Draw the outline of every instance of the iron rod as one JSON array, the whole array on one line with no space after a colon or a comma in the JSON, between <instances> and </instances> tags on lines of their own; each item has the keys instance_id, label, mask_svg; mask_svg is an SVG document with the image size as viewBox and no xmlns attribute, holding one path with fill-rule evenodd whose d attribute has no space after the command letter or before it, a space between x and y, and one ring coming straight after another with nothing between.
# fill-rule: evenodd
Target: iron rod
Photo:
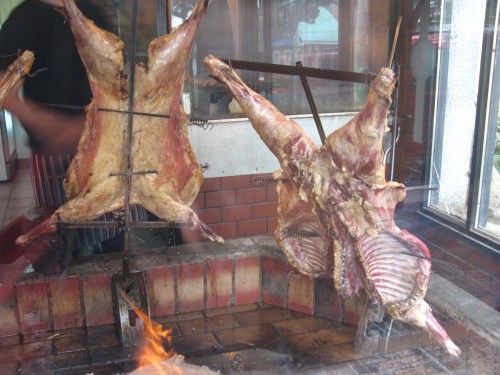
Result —
<instances>
[{"instance_id":1,"label":"iron rod","mask_svg":"<svg viewBox=\"0 0 500 375\"><path fill-rule=\"evenodd\" d=\"M131 171L120 173L111 173L107 176L117 176L132 175L136 175L151 174L155 174L159 173L155 170L151 170L147 171Z\"/></svg>"},{"instance_id":2,"label":"iron rod","mask_svg":"<svg viewBox=\"0 0 500 375\"><path fill-rule=\"evenodd\" d=\"M123 274L124 280L128 278L130 272L128 255L130 214L130 191L132 176L130 173L131 161L131 146L132 142L133 120L132 114L128 114L128 119L126 135L126 162L125 171L126 171L124 203L125 207L125 218L124 245L122 253L123 267ZM132 31L130 53L130 63L129 86L130 90L129 101L129 109L133 111L134 101L135 62L136 48L136 38L137 16L138 3L137 0L133 0L132 23Z\"/></svg>"},{"instance_id":3,"label":"iron rod","mask_svg":"<svg viewBox=\"0 0 500 375\"><path fill-rule=\"evenodd\" d=\"M398 124L398 113L399 91L399 84L396 80L396 84L394 96L394 106L392 134L391 143L391 158L390 181L394 181L395 165L395 160L396 148L398 137L398 131L399 133ZM398 64L396 77L399 77L400 71L400 67Z\"/></svg>"},{"instance_id":4,"label":"iron rod","mask_svg":"<svg viewBox=\"0 0 500 375\"><path fill-rule=\"evenodd\" d=\"M107 108L97 108L97 111L134 115L154 117L165 118L172 118L172 116L168 114L159 114L143 112L136 111L130 110L126 110ZM82 111L86 108L82 106L66 105L62 104L46 103L39 103L48 107L60 108L67 109L71 109L77 111ZM209 120L196 117L189 117L189 123L194 124L199 126L214 125L210 123L209 124Z\"/></svg>"},{"instance_id":5,"label":"iron rod","mask_svg":"<svg viewBox=\"0 0 500 375\"><path fill-rule=\"evenodd\" d=\"M122 110L107 108L97 108L97 111L128 114L131 115L149 116L151 117L170 118L172 117L170 115L162 114L158 114L142 112L135 111L129 110Z\"/></svg>"},{"instance_id":6,"label":"iron rod","mask_svg":"<svg viewBox=\"0 0 500 375\"><path fill-rule=\"evenodd\" d=\"M322 144L324 144L326 137L317 109L315 105L314 99L308 83L306 75L301 74L300 77L304 90L307 99L313 116ZM297 67L303 67L301 61L297 61L296 64Z\"/></svg>"},{"instance_id":7,"label":"iron rod","mask_svg":"<svg viewBox=\"0 0 500 375\"><path fill-rule=\"evenodd\" d=\"M70 229L81 228L118 228L123 226L123 221L90 221L88 222L63 222L59 224L62 228ZM129 227L134 228L189 228L193 225L187 223L167 222L159 221L155 222L145 221L129 221Z\"/></svg>"},{"instance_id":8,"label":"iron rod","mask_svg":"<svg viewBox=\"0 0 500 375\"><path fill-rule=\"evenodd\" d=\"M312 78L317 78L333 80L356 83L363 83L368 84L371 82L375 75L370 73L361 73L340 71L306 67L302 67L286 65L266 63L246 61L242 60L233 60L223 59L223 61L230 64L233 69L239 69L253 71L296 76L301 76L301 75Z\"/></svg>"},{"instance_id":9,"label":"iron rod","mask_svg":"<svg viewBox=\"0 0 500 375\"><path fill-rule=\"evenodd\" d=\"M397 25L393 42L392 46L391 53L388 65L388 68L391 68L392 66L396 46L402 19L401 15L398 19L398 21Z\"/></svg>"}]
</instances>

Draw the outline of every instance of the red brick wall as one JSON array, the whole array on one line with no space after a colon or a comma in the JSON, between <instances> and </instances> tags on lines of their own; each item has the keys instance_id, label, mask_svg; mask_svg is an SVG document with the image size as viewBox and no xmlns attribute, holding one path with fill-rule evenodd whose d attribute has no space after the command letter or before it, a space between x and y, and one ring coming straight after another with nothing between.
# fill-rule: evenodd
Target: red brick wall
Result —
<instances>
[{"instance_id":1,"label":"red brick wall","mask_svg":"<svg viewBox=\"0 0 500 375\"><path fill-rule=\"evenodd\" d=\"M191 207L196 211L202 221L208 225L219 235L226 239L274 232L277 224L277 194L275 185L261 185L250 182L255 175L244 175L240 176L209 178L205 180L196 199ZM188 229L182 229L182 243L190 242L203 240L199 234ZM271 174L258 175L270 178Z\"/></svg>"}]
</instances>

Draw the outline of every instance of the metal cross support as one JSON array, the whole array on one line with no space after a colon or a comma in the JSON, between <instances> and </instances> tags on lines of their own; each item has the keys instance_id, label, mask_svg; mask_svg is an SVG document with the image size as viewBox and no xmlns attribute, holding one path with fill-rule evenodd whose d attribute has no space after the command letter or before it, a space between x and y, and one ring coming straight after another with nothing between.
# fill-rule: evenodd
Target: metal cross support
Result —
<instances>
[{"instance_id":1,"label":"metal cross support","mask_svg":"<svg viewBox=\"0 0 500 375\"><path fill-rule=\"evenodd\" d=\"M258 71L276 74L284 74L288 75L299 76L313 116L322 144L324 144L326 137L308 82L307 77L311 77L332 80L369 84L372 80L374 76L370 74L321 69L315 68L303 67L302 63L299 61L293 66L236 60L223 60L231 65L235 69L241 69L253 71Z\"/></svg>"}]
</instances>

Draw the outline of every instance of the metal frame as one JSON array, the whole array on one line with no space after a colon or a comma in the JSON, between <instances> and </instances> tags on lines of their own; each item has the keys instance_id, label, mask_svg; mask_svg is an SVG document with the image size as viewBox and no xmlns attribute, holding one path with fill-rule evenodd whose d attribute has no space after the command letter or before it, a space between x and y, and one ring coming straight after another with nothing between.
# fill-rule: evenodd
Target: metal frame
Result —
<instances>
[{"instance_id":1,"label":"metal frame","mask_svg":"<svg viewBox=\"0 0 500 375\"><path fill-rule=\"evenodd\" d=\"M322 69L317 68L303 67L299 60L295 66L237 60L230 60L226 59L225 62L229 64L232 68L237 69L295 76L299 76L315 122L322 144L324 144L326 137L319 114L315 105L314 99L307 80L307 77L341 81L345 82L370 84L375 75L370 73L361 73ZM398 140L398 123L397 112L399 96L399 85L397 81L395 89L393 104L394 112L392 128L390 169L389 177L392 182L394 177L396 144ZM398 65L397 70L397 76L400 70Z\"/></svg>"},{"instance_id":2,"label":"metal frame","mask_svg":"<svg viewBox=\"0 0 500 375\"><path fill-rule=\"evenodd\" d=\"M498 31L492 32L496 25L489 25L487 16L484 25L484 29L480 68L480 74L478 84L478 93L474 136L471 157L471 173L469 181L467 208L465 223L447 215L432 207L432 194L427 195L422 208L423 215L483 247L495 255L500 255L498 248L499 242L498 238L478 228L477 224L481 213L477 210L487 209L482 199L485 195L485 187L482 183L484 177L483 172L486 167L492 169L492 165L486 165L484 156L488 151L486 143L487 128L492 114L489 106L491 99L491 88L500 81L500 72L495 76L491 76L494 59L495 45ZM429 163L439 166L441 159L436 157L436 142L440 142L440 129L434 126L433 145ZM486 6L486 16L495 12L500 5L498 0L488 0ZM436 87L436 100L447 93L439 94L439 87ZM441 114L434 112L434 125L439 119ZM431 178L432 170L427 171L427 177ZM496 23L500 21L495 19Z\"/></svg>"}]
</instances>

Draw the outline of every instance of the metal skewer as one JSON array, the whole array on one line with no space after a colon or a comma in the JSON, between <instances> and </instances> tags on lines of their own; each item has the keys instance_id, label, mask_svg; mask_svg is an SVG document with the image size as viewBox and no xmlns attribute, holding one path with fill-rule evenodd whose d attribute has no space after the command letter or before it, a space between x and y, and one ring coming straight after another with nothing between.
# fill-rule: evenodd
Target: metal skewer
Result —
<instances>
[{"instance_id":1,"label":"metal skewer","mask_svg":"<svg viewBox=\"0 0 500 375\"><path fill-rule=\"evenodd\" d=\"M399 89L399 84L397 80L396 84L394 96L394 111L392 132L391 147L391 163L390 174L389 178L392 182L394 178L395 160L396 146L399 135L398 124L398 111ZM388 69L392 69L392 66L398 37L402 19L401 15L398 19L397 27L396 28L390 57L388 65ZM396 77L398 77L400 73L400 67L398 66L396 70Z\"/></svg>"},{"instance_id":2,"label":"metal skewer","mask_svg":"<svg viewBox=\"0 0 500 375\"><path fill-rule=\"evenodd\" d=\"M109 108L97 108L97 111L114 113L118 113L132 115L144 116L164 118L172 118L172 116L168 114L159 114L151 113L129 110L125 110ZM213 123L209 120L196 117L189 117L189 123L195 125L202 127L204 130L213 128ZM57 108L69 109L77 111L84 111L86 107L79 106L59 104L45 103L41 103L42 105L50 107Z\"/></svg>"},{"instance_id":3,"label":"metal skewer","mask_svg":"<svg viewBox=\"0 0 500 375\"><path fill-rule=\"evenodd\" d=\"M127 279L130 273L128 251L129 244L130 216L130 192L132 179L131 170L131 150L133 126L133 116L129 114L126 132L126 144L125 153L126 151L125 170L126 175L125 182L125 200L124 204L125 212L125 218L124 247L122 252L123 274L123 278ZM137 15L138 1L134 0L133 3L132 30L130 54L130 73L129 78L130 86L129 109L133 109L134 101L135 62L136 48L136 37Z\"/></svg>"},{"instance_id":4,"label":"metal skewer","mask_svg":"<svg viewBox=\"0 0 500 375\"><path fill-rule=\"evenodd\" d=\"M391 53L388 65L388 68L391 68L392 66L396 46L400 28L400 27L402 19L401 15L398 19L398 21L397 25L393 42L392 46Z\"/></svg>"}]
</instances>

